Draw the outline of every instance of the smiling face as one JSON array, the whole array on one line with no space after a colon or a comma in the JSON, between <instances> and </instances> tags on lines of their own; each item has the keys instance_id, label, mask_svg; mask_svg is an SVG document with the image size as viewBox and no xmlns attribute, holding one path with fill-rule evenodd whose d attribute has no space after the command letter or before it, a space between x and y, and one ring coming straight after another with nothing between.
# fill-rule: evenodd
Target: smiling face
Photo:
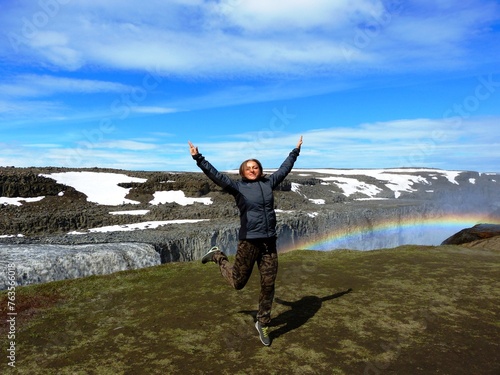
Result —
<instances>
[{"instance_id":1,"label":"smiling face","mask_svg":"<svg viewBox=\"0 0 500 375\"><path fill-rule=\"evenodd\" d=\"M249 180L255 180L259 177L260 177L261 172L259 167L257 163L253 161L249 161L244 168L244 177Z\"/></svg>"},{"instance_id":2,"label":"smiling face","mask_svg":"<svg viewBox=\"0 0 500 375\"><path fill-rule=\"evenodd\" d=\"M256 160L248 160L244 162L243 162L241 166L240 167L240 175L244 178L252 181L256 180L262 176L262 171L260 163Z\"/></svg>"}]
</instances>

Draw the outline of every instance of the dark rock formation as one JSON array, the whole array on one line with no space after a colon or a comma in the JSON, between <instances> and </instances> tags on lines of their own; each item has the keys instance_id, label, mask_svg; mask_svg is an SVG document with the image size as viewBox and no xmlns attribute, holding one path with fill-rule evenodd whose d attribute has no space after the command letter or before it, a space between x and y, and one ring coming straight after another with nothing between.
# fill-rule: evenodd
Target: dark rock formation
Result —
<instances>
[{"instance_id":1,"label":"dark rock formation","mask_svg":"<svg viewBox=\"0 0 500 375\"><path fill-rule=\"evenodd\" d=\"M494 224L478 224L472 227L464 229L443 241L441 245L458 245L475 241L487 239L493 237L500 236L500 225Z\"/></svg>"},{"instance_id":2,"label":"dark rock formation","mask_svg":"<svg viewBox=\"0 0 500 375\"><path fill-rule=\"evenodd\" d=\"M152 244L160 254L162 262L198 259L207 249L216 244L229 253L235 253L239 220L233 197L226 193L201 173L193 173L129 171L93 168L79 169L51 168L0 168L0 197L44 197L36 202L24 202L21 206L0 203L0 243L13 244L47 243L68 245L89 243L138 242ZM275 192L275 204L278 211L278 247L285 249L317 241L329 233L349 234L357 228L375 228L382 223L392 222L396 227L454 215L480 213L494 216L494 222L500 222L500 175L471 172L455 172L405 169L387 170L380 174L360 170L353 174L344 174L344 170L309 170L294 170ZM143 178L145 182L119 183L121 187L130 189L126 198L138 203L110 206L89 202L86 195L70 186L58 184L56 180L39 175L76 171L125 174L130 177ZM182 219L204 219L194 224L171 224L152 229L125 232L89 233L69 236L70 231L84 231L105 226ZM155 192L181 190L189 197L211 198L213 204L196 203L185 206L176 203L150 204ZM358 235L362 250L401 245L402 234L396 230L390 235L378 238L365 234ZM112 211L147 210L145 215L112 215ZM347 193L343 190L347 179L352 192ZM98 178L91 183L99 184Z\"/></svg>"},{"instance_id":3,"label":"dark rock formation","mask_svg":"<svg viewBox=\"0 0 500 375\"><path fill-rule=\"evenodd\" d=\"M124 247L153 248L159 255L161 263L199 259L210 247L217 245L228 254L234 254L237 247L239 220L233 197L226 193L201 173L146 172L103 169L25 168L0 168L0 197L8 198L0 206L0 250L5 250L0 258L0 266L4 267L11 262L22 268L30 263L23 260L31 254L38 256L56 254L46 250L56 244L61 253L56 259L73 259L71 255L77 245L108 244L127 251ZM421 241L429 235L418 225L427 221L436 222L452 217L476 215L489 219L483 222L500 223L500 175L471 172L456 172L405 169L377 171L365 170L309 170L294 170L275 192L275 204L277 211L278 250L302 248L329 250L335 248L366 250L410 244L439 244L449 233L439 237L431 243ZM123 204L109 205L90 202L86 194L43 175L72 171L119 174L142 179L144 182L117 183L124 191ZM469 229L456 244L470 241L471 247L486 248L498 247L499 243L485 237L500 233L500 225L492 226L484 224ZM158 192L182 191L186 197L210 198L212 204L151 203ZM101 231L102 227L113 225L123 227L150 222L166 222L155 229ZM333 245L323 239L333 233L343 240ZM100 175L95 175L87 182L100 189ZM85 265L94 270L102 260L96 256L94 265ZM142 210L138 216L122 212ZM389 231L380 231L381 227L390 227ZM189 225L178 221L190 219ZM33 198L19 203L20 198ZM411 227L410 235L403 229ZM234 174L230 174L231 178L239 178ZM71 234L74 230L81 234Z\"/></svg>"}]
</instances>

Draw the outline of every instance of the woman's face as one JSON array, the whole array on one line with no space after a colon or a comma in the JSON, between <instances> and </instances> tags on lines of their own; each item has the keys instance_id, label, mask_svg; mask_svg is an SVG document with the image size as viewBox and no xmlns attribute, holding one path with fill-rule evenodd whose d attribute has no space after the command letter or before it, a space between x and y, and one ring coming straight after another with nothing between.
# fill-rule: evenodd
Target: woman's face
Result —
<instances>
[{"instance_id":1,"label":"woman's face","mask_svg":"<svg viewBox=\"0 0 500 375\"><path fill-rule=\"evenodd\" d=\"M256 162L252 161L248 161L245 166L243 171L244 175L244 177L248 180L254 180L258 179L261 175L261 171L258 164Z\"/></svg>"}]
</instances>

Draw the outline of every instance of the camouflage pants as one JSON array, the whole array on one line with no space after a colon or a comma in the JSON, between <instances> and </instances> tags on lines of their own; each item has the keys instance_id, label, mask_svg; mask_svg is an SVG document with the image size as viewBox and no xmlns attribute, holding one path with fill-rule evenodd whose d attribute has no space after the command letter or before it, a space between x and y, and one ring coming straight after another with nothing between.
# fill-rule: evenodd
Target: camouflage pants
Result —
<instances>
[{"instance_id":1,"label":"camouflage pants","mask_svg":"<svg viewBox=\"0 0 500 375\"><path fill-rule=\"evenodd\" d=\"M276 247L276 237L271 238L243 240L239 241L234 263L229 262L227 256L222 253L215 255L214 259L219 266L222 275L229 283L233 287L238 290L243 288L249 279L256 262L260 273L260 281L261 287L259 299L259 309L257 315L257 320L263 325L269 325L271 318L271 311L275 288L275 281L278 269L278 259Z\"/></svg>"}]
</instances>

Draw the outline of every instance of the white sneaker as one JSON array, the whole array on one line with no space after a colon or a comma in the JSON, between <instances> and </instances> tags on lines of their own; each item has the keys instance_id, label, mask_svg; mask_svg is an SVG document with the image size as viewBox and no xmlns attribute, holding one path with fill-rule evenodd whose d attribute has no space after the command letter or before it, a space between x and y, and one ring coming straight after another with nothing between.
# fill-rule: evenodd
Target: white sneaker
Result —
<instances>
[{"instance_id":1,"label":"white sneaker","mask_svg":"<svg viewBox=\"0 0 500 375\"><path fill-rule=\"evenodd\" d=\"M213 258L213 255L218 252L220 252L219 248L217 246L213 246L202 258L202 264L204 264L208 262L215 262Z\"/></svg>"}]
</instances>

